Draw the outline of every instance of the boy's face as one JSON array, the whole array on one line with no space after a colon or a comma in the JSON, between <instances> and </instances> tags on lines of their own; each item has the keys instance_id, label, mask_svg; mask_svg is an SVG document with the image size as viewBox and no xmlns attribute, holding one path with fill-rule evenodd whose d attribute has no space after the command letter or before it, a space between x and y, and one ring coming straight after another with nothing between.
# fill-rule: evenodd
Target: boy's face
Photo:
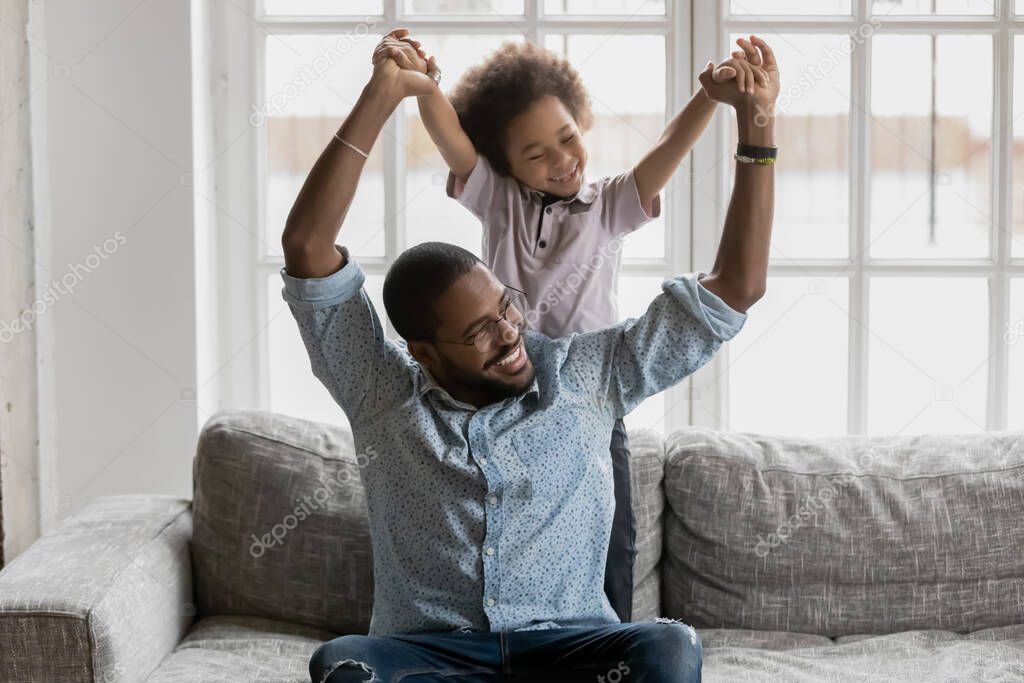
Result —
<instances>
[{"instance_id":1,"label":"boy's face","mask_svg":"<svg viewBox=\"0 0 1024 683\"><path fill-rule=\"evenodd\" d=\"M529 109L511 120L506 130L505 141L505 151L512 174L516 179L530 187L540 191L563 197L574 195L580 188L587 159L587 153L582 141L582 134L570 112L556 96L548 95L534 103Z\"/></svg>"},{"instance_id":2,"label":"boy's face","mask_svg":"<svg viewBox=\"0 0 1024 683\"><path fill-rule=\"evenodd\" d=\"M409 348L416 359L427 367L438 382L455 398L480 406L519 394L531 384L534 378L534 369L525 348L520 331L505 321L496 326L497 335L490 342L486 351L479 351L476 346L451 343L419 341L409 342ZM507 301L505 288L486 267L480 264L454 282L433 304L440 323L434 339L450 342L469 342L476 332L488 322L498 319L504 309L508 320L519 321L526 312L504 308Z\"/></svg>"}]
</instances>

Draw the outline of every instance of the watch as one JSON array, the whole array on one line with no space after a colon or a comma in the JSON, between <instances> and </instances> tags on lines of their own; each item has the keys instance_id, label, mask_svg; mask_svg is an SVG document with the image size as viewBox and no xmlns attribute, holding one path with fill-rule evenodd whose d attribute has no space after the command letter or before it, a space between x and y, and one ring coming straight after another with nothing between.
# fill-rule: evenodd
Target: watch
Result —
<instances>
[{"instance_id":1,"label":"watch","mask_svg":"<svg viewBox=\"0 0 1024 683\"><path fill-rule=\"evenodd\" d=\"M736 161L743 163L774 164L777 158L778 150L777 146L764 147L739 143L734 157Z\"/></svg>"}]
</instances>

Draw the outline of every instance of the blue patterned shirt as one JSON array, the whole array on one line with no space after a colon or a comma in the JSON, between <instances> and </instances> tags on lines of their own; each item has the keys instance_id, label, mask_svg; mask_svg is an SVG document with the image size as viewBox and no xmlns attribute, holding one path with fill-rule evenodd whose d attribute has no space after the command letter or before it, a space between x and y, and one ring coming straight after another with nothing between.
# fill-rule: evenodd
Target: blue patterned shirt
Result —
<instances>
[{"instance_id":1,"label":"blue patterned shirt","mask_svg":"<svg viewBox=\"0 0 1024 683\"><path fill-rule=\"evenodd\" d=\"M364 274L351 257L342 269L324 278L293 278L282 268L283 294L297 322L315 374L349 417L357 453L374 453L359 471L366 490L374 564L374 602L369 635L448 631L466 628L491 632L619 623L603 589L604 572L615 504L608 438L614 423L646 398L674 385L708 361L721 344L740 331L747 316L735 311L697 281L703 273L667 279L644 315L605 329L553 339L528 329L524 334L525 348L535 368L535 379L523 393L478 409L451 397L409 353L404 342L390 341L364 288Z\"/></svg>"}]
</instances>

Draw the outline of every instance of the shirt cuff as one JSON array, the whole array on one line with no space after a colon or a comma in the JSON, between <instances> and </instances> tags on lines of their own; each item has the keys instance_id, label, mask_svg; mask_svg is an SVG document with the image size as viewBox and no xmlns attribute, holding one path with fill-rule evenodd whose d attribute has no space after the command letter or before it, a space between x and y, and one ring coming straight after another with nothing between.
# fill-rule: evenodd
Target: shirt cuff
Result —
<instances>
[{"instance_id":1,"label":"shirt cuff","mask_svg":"<svg viewBox=\"0 0 1024 683\"><path fill-rule=\"evenodd\" d=\"M336 249L346 258L346 263L341 269L327 276L318 278L299 278L289 275L283 267L279 271L284 284L281 295L287 303L303 310L315 310L336 305L356 295L363 286L366 277L358 264L350 257L346 247L335 245Z\"/></svg>"},{"instance_id":2,"label":"shirt cuff","mask_svg":"<svg viewBox=\"0 0 1024 683\"><path fill-rule=\"evenodd\" d=\"M667 281L663 284L663 289L688 306L693 314L722 341L727 341L734 337L742 328L747 318L747 314L736 311L726 304L722 299L699 282L699 278L708 274L701 270L691 275L678 277Z\"/></svg>"}]
</instances>

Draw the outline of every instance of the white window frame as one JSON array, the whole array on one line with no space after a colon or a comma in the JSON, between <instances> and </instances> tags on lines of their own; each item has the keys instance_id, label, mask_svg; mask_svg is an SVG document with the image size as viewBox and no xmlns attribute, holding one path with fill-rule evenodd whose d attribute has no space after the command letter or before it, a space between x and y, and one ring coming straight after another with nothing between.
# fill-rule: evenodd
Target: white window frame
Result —
<instances>
[{"instance_id":1,"label":"white window frame","mask_svg":"<svg viewBox=\"0 0 1024 683\"><path fill-rule=\"evenodd\" d=\"M1009 317L1010 277L1024 275L1024 258L1012 258L1012 85L1014 36L1024 34L1021 16L1014 16L1013 0L997 0L993 17L962 16L881 16L875 35L910 33L980 34L993 36L993 139L990 254L982 258L909 260L871 258L868 251L870 192L869 137L871 38L854 47L851 59L849 230L849 256L844 259L771 259L769 276L823 276L849 275L849 339L847 432L851 434L867 434L868 397L869 281L874 276L984 276L989 283L988 376L985 431L1008 428L1009 346L1002 342L1003 326ZM763 35L770 43L772 33L845 33L871 21L871 0L852 0L852 14L844 17L741 16L729 14L730 0L712 0L694 3L694 53L698 55L722 55L733 49L728 42L731 33ZM724 219L726 174L732 172L732 164L721 162L730 151L725 149L726 131L720 118L694 149L693 162L698 173L705 169L712 173L711 192L695 192L693 199L694 239L695 263L712 263L720 232L702 229L710 224L719 229ZM728 359L720 356L693 377L695 390L727 383ZM716 413L706 405L693 413L693 424L729 429L727 410ZM726 389L717 387L717 394L724 398ZM785 150L780 151L780 163L785 164Z\"/></svg>"},{"instance_id":2,"label":"white window frame","mask_svg":"<svg viewBox=\"0 0 1024 683\"><path fill-rule=\"evenodd\" d=\"M266 278L283 267L283 258L267 257L257 236L267 234L270 245L276 231L264 231L263 185L266 140L264 127L239 132L239 121L248 121L251 104L265 101L263 75L265 37L272 34L331 33L355 30L365 17L262 16L262 0L228 0L216 3L211 16L215 41L211 83L215 106L214 149L225 150L212 163L216 164L219 301L218 344L223 362L212 404L221 407L267 409L269 404L269 351L265 329L268 323ZM542 0L526 0L522 18L480 16L441 17L405 16L402 0L385 1L386 12L375 31L381 34L395 26L409 27L413 34L496 32L517 32L542 45L547 34L656 34L665 36L666 120L685 106L697 84L692 64L690 3L667 0L665 16L572 16L544 14ZM384 257L357 256L366 274L383 274L405 245L404 180L404 108L404 102L377 139L384 156L386 236ZM686 159L664 194L665 242L664 258L622 259L621 275L667 276L691 271L691 188L681 185L690 168ZM666 392L665 433L691 423L688 381ZM367 60L373 43L366 41Z\"/></svg>"}]
</instances>

